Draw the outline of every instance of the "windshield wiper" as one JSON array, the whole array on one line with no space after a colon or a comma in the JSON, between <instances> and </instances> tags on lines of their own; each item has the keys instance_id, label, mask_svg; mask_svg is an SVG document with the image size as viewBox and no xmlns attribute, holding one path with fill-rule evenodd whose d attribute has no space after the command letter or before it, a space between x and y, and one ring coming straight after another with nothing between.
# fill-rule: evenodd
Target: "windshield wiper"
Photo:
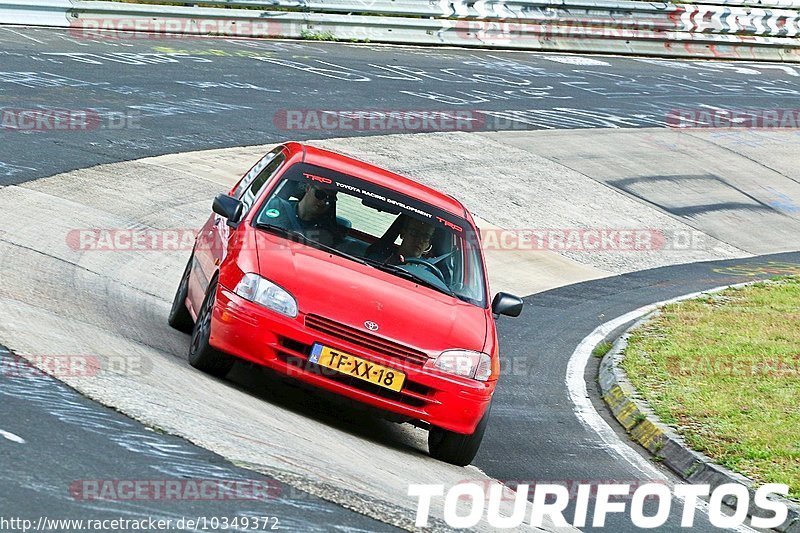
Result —
<instances>
[{"instance_id":1,"label":"windshield wiper","mask_svg":"<svg viewBox=\"0 0 800 533\"><path fill-rule=\"evenodd\" d=\"M445 286L437 284L427 279L405 269L399 266L380 261L367 259L367 263L377 268L395 274L443 293L456 298L458 296L451 290Z\"/></svg>"},{"instance_id":2,"label":"windshield wiper","mask_svg":"<svg viewBox=\"0 0 800 533\"><path fill-rule=\"evenodd\" d=\"M260 222L256 222L255 227L280 234L285 237L292 237L303 243L319 248L330 253L344 257L365 265L371 265L368 262L358 257L341 251L333 247L309 238L302 233L295 230L288 229L281 226Z\"/></svg>"},{"instance_id":3,"label":"windshield wiper","mask_svg":"<svg viewBox=\"0 0 800 533\"><path fill-rule=\"evenodd\" d=\"M293 230L288 229L284 227L266 223L262 222L255 222L254 225L256 228L265 230L273 232L285 237L293 237L297 238L301 242L306 243L311 241L305 235L300 232Z\"/></svg>"}]
</instances>

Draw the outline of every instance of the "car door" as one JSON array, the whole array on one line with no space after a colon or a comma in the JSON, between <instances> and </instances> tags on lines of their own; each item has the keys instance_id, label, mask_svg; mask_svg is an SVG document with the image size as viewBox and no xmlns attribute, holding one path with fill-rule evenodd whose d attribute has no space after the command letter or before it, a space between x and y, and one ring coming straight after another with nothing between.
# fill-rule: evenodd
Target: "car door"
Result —
<instances>
[{"instance_id":1,"label":"car door","mask_svg":"<svg viewBox=\"0 0 800 533\"><path fill-rule=\"evenodd\" d=\"M228 254L228 244L236 230L227 225L227 219L213 212L201 229L196 239L194 270L194 290L190 290L193 309L199 309L210 281ZM267 154L249 170L231 191L231 195L243 203L244 208L242 218L246 216L258 197L272 177L276 174L286 160L285 152L282 145Z\"/></svg>"}]
</instances>

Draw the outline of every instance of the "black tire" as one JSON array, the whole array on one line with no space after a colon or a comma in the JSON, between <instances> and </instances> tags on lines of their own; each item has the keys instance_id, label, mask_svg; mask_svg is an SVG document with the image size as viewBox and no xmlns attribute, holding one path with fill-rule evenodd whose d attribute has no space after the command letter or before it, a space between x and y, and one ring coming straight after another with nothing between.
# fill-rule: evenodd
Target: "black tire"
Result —
<instances>
[{"instance_id":1,"label":"black tire","mask_svg":"<svg viewBox=\"0 0 800 533\"><path fill-rule=\"evenodd\" d=\"M428 444L430 456L438 460L459 466L468 466L477 454L487 426L491 407L491 403L472 434L461 434L449 431L432 425L428 435Z\"/></svg>"},{"instance_id":2,"label":"black tire","mask_svg":"<svg viewBox=\"0 0 800 533\"><path fill-rule=\"evenodd\" d=\"M194 322L185 304L188 293L188 287L189 277L193 262L193 254L189 260L186 267L176 292L168 318L168 322L170 326L179 331L186 333L193 333Z\"/></svg>"},{"instance_id":3,"label":"black tire","mask_svg":"<svg viewBox=\"0 0 800 533\"><path fill-rule=\"evenodd\" d=\"M188 360L191 366L216 377L223 378L231 369L235 361L233 357L214 348L209 344L212 312L215 300L217 283L214 279L210 284L193 329L188 355Z\"/></svg>"}]
</instances>

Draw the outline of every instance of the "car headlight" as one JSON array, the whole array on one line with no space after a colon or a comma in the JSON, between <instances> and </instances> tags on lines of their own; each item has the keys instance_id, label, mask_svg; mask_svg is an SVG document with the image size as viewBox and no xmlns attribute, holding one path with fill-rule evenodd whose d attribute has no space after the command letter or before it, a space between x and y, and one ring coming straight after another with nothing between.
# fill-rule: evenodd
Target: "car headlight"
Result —
<instances>
[{"instance_id":1,"label":"car headlight","mask_svg":"<svg viewBox=\"0 0 800 533\"><path fill-rule=\"evenodd\" d=\"M434 364L438 368L446 372L482 381L487 381L491 374L491 359L489 355L485 353L466 350L447 350L438 356Z\"/></svg>"},{"instance_id":2,"label":"car headlight","mask_svg":"<svg viewBox=\"0 0 800 533\"><path fill-rule=\"evenodd\" d=\"M298 315L298 310L296 301L291 294L282 288L268 280L254 273L247 273L242 278L235 288L234 292L241 297L284 315L294 318Z\"/></svg>"}]
</instances>

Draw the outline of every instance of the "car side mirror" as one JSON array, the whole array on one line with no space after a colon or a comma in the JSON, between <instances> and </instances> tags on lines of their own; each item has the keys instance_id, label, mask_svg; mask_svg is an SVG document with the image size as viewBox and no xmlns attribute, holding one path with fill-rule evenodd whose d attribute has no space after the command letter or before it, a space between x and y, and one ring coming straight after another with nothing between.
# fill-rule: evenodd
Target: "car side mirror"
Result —
<instances>
[{"instance_id":1,"label":"car side mirror","mask_svg":"<svg viewBox=\"0 0 800 533\"><path fill-rule=\"evenodd\" d=\"M504 315L514 317L520 316L524 303L522 299L514 295L502 292L498 292L494 298L492 304L492 311L494 315Z\"/></svg>"},{"instance_id":2,"label":"car side mirror","mask_svg":"<svg viewBox=\"0 0 800 533\"><path fill-rule=\"evenodd\" d=\"M227 225L231 227L236 227L242 217L244 206L239 200L230 196L223 194L219 194L214 199L212 208L213 212L227 219Z\"/></svg>"}]
</instances>

